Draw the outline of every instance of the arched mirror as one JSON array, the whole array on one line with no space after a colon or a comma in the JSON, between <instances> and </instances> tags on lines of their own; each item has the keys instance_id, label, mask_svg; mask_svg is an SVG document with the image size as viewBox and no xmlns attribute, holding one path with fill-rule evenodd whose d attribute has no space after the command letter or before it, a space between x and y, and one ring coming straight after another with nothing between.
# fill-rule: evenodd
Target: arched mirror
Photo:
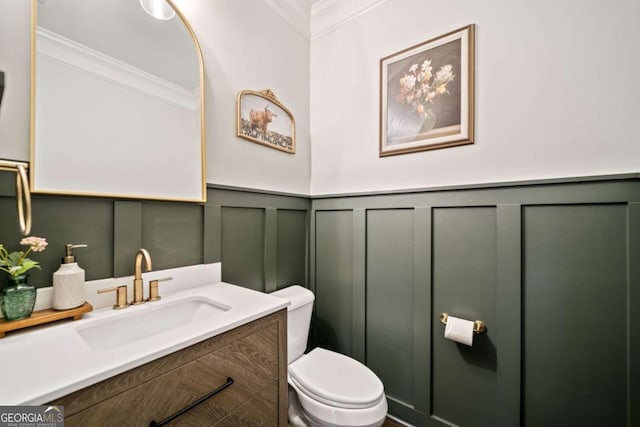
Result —
<instances>
[{"instance_id":1,"label":"arched mirror","mask_svg":"<svg viewBox=\"0 0 640 427\"><path fill-rule=\"evenodd\" d=\"M169 0L32 0L31 186L32 192L204 202L206 198L203 108L203 64L198 43L187 21ZM157 7L167 15L152 16Z\"/></svg>"}]
</instances>

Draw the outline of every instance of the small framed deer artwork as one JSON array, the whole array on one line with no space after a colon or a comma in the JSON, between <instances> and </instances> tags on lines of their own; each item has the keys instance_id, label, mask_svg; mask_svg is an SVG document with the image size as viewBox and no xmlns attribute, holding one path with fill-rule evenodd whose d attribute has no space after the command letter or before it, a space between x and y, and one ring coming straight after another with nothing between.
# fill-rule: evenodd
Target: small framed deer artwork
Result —
<instances>
[{"instance_id":1,"label":"small framed deer artwork","mask_svg":"<svg viewBox=\"0 0 640 427\"><path fill-rule=\"evenodd\" d=\"M239 93L237 99L237 136L290 154L295 154L295 122L292 113L282 104L278 100L272 90L268 89L264 91L243 90Z\"/></svg>"}]
</instances>

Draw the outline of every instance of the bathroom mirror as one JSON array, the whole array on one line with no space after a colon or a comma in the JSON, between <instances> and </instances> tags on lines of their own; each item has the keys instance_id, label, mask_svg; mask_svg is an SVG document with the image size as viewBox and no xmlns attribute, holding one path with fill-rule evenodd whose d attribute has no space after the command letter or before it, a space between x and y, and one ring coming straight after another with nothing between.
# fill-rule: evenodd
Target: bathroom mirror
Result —
<instances>
[{"instance_id":1,"label":"bathroom mirror","mask_svg":"<svg viewBox=\"0 0 640 427\"><path fill-rule=\"evenodd\" d=\"M63 194L202 202L206 200L203 106L203 62L197 40L188 23L177 8L168 0L32 0L31 190L36 193ZM159 19L150 14L155 6L164 6L170 14Z\"/></svg>"}]
</instances>

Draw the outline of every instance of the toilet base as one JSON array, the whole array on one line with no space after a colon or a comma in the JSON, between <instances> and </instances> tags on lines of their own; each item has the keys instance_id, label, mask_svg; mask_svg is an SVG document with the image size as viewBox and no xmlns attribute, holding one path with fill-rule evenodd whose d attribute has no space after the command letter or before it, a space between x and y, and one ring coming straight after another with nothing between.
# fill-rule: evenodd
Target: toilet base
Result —
<instances>
[{"instance_id":1,"label":"toilet base","mask_svg":"<svg viewBox=\"0 0 640 427\"><path fill-rule=\"evenodd\" d=\"M288 389L289 406L288 411L288 421L290 427L345 427L341 425L315 419L310 415L305 412L299 399L296 390L289 384ZM356 427L380 427L384 422L384 417L383 419L372 424L360 424ZM385 414L386 412L386 404L385 406Z\"/></svg>"},{"instance_id":2,"label":"toilet base","mask_svg":"<svg viewBox=\"0 0 640 427\"><path fill-rule=\"evenodd\" d=\"M291 386L289 386L288 393L288 400L289 404L288 411L288 423L289 427L317 427L317 425L307 418L303 411L295 390L293 390Z\"/></svg>"}]
</instances>

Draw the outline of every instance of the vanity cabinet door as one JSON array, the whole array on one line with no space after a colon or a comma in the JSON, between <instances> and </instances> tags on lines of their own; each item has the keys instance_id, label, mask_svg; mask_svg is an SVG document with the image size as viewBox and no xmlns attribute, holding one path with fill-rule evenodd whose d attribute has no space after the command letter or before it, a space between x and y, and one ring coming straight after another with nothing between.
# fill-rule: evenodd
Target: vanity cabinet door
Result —
<instances>
[{"instance_id":1,"label":"vanity cabinet door","mask_svg":"<svg viewBox=\"0 0 640 427\"><path fill-rule=\"evenodd\" d=\"M240 426L253 427L270 427L278 425L277 399L278 387L277 380L262 391L256 395L247 402L232 412L215 424L215 427L236 427Z\"/></svg>"},{"instance_id":2,"label":"vanity cabinet door","mask_svg":"<svg viewBox=\"0 0 640 427\"><path fill-rule=\"evenodd\" d=\"M277 325L271 325L254 334L230 344L197 360L202 370L200 375L205 376L205 372L213 372L215 377L221 380L213 385L209 390L199 396L203 396L226 382L227 378L232 378L234 383L214 396L201 403L171 422L167 426L201 427L214 425L226 415L233 411L238 414L242 414L252 408L248 403L254 400L254 396L263 396L264 403L261 409L267 413L275 413L277 417L263 417L262 419L268 420L268 424L247 424L237 423L232 425L273 426L278 425L277 410L278 406L277 391L278 378L277 337ZM247 418L258 420L262 418L249 414ZM275 384L276 389L270 388ZM161 421L160 417L154 420Z\"/></svg>"},{"instance_id":3,"label":"vanity cabinet door","mask_svg":"<svg viewBox=\"0 0 640 427\"><path fill-rule=\"evenodd\" d=\"M120 394L72 416L65 420L65 426L148 426L152 420L158 422L179 411L226 382L227 377L209 368L198 361L193 361L169 373L160 376L146 383L141 384L126 392ZM210 419L213 423L252 397L252 393L238 384L234 384L194 408L197 412L188 412L182 416L186 421L196 415L199 419L208 421L203 425L207 425ZM182 421L179 417L176 421Z\"/></svg>"},{"instance_id":4,"label":"vanity cabinet door","mask_svg":"<svg viewBox=\"0 0 640 427\"><path fill-rule=\"evenodd\" d=\"M132 370L118 376L117 387L122 391L115 394L108 392L115 387L112 379L75 393L84 402L93 401L79 411L72 411L65 420L65 426L149 426L151 421L162 422L227 383L230 377L234 382L164 425L171 426L184 426L203 427L216 425L225 426L286 426L286 340L286 313L282 311L230 331L223 335L209 339L224 344L211 347L211 351L201 353L195 360L187 357L182 364L152 377L139 374L147 365ZM62 398L59 403L72 408L79 405L77 399ZM193 352L194 346L165 357L181 358L181 353ZM207 345L206 341L195 346Z\"/></svg>"}]
</instances>

